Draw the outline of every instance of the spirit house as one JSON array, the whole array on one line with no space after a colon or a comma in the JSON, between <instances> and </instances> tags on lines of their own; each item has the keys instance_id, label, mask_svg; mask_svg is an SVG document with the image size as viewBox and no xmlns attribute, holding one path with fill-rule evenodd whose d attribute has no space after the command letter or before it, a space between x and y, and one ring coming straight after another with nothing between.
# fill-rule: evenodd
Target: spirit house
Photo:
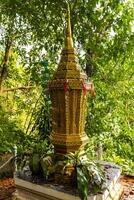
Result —
<instances>
[{"instance_id":1,"label":"spirit house","mask_svg":"<svg viewBox=\"0 0 134 200\"><path fill-rule=\"evenodd\" d=\"M61 58L57 69L54 74L53 79L49 83L49 87L51 96L52 106L52 131L50 135L50 139L54 147L56 154L65 154L70 152L74 152L79 149L81 145L85 144L87 142L88 138L84 131L85 126L86 108L87 94L87 89L91 85L87 81L87 76L81 69L78 63L77 55L73 46L72 34L71 33L70 17L69 8L68 10L68 18L66 34L65 40L65 44L61 54Z\"/></svg>"}]
</instances>

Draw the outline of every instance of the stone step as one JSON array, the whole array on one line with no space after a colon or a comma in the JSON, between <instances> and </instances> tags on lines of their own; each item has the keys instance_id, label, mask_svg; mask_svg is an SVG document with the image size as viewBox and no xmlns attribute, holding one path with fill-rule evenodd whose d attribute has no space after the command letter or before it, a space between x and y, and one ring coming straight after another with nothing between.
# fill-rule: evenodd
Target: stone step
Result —
<instances>
[{"instance_id":1,"label":"stone step","mask_svg":"<svg viewBox=\"0 0 134 200\"><path fill-rule=\"evenodd\" d=\"M16 192L16 196L21 200L79 200L81 199L77 196L72 195L67 193L62 192L55 189L44 186L39 185L17 178L15 178L16 184L16 188L17 188ZM104 194L90 195L88 196L88 200L117 200L119 199L122 192L122 188L120 184L117 181L115 184L111 184L103 193Z\"/></svg>"},{"instance_id":2,"label":"stone step","mask_svg":"<svg viewBox=\"0 0 134 200\"><path fill-rule=\"evenodd\" d=\"M16 187L16 192L17 198L18 196L20 200L80 200L79 196L71 192L68 191L67 192L65 187L52 185L48 184L41 185L26 181L17 176L17 173L15 177ZM104 161L101 161L101 163L105 172L106 179L106 183L104 185L102 192L95 195L91 194L88 196L88 200L119 200L122 192L123 190L121 186L118 181L119 178L121 174L121 169L116 165L115 164Z\"/></svg>"}]
</instances>

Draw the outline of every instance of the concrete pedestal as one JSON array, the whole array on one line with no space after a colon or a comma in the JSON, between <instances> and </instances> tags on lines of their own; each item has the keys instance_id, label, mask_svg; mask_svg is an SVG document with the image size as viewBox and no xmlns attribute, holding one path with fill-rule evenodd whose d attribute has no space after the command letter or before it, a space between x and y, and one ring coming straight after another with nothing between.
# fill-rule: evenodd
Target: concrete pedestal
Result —
<instances>
[{"instance_id":1,"label":"concrete pedestal","mask_svg":"<svg viewBox=\"0 0 134 200\"><path fill-rule=\"evenodd\" d=\"M23 200L80 200L79 196L77 194L73 194L59 186L44 184L45 185L40 185L29 182L25 180L20 179L19 177L15 177L16 187L16 195L18 199ZM106 186L104 190L101 191L103 192L96 194L89 194L88 199L89 200L119 200L122 193L122 188L119 182L118 183L118 179L121 173L121 170L117 166L107 162L103 162L103 164L106 168L107 165L107 173L106 171L107 181Z\"/></svg>"}]
</instances>

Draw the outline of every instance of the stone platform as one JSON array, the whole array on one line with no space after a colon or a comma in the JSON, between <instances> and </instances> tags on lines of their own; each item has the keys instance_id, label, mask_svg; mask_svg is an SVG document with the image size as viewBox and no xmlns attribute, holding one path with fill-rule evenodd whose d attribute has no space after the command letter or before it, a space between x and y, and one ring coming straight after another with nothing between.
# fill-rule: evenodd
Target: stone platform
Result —
<instances>
[{"instance_id":1,"label":"stone platform","mask_svg":"<svg viewBox=\"0 0 134 200\"><path fill-rule=\"evenodd\" d=\"M45 184L41 185L33 183L32 183L29 181L24 180L16 176L15 178L16 186L16 195L18 199L23 200L80 200L78 194L68 190L63 186L51 185ZM111 163L101 161L102 166L103 164L104 169L106 172L106 176L107 180L105 185L101 193L93 194L89 194L88 199L89 200L119 200L123 190L119 182L118 183L118 179L121 173L121 169L117 166Z\"/></svg>"}]
</instances>

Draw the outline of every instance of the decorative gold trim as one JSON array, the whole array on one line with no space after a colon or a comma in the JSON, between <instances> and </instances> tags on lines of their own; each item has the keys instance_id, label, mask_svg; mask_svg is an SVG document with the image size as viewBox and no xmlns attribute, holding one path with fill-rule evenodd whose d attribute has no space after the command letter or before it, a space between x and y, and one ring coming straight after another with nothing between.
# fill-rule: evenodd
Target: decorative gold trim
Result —
<instances>
[{"instance_id":1,"label":"decorative gold trim","mask_svg":"<svg viewBox=\"0 0 134 200\"><path fill-rule=\"evenodd\" d=\"M66 31L65 44L65 49L72 49L73 47L73 43L71 30L70 15L70 9L68 4L67 15L67 27Z\"/></svg>"},{"instance_id":2,"label":"decorative gold trim","mask_svg":"<svg viewBox=\"0 0 134 200\"><path fill-rule=\"evenodd\" d=\"M49 86L52 102L52 132L50 135L50 139L54 146L56 154L64 154L70 152L74 152L80 148L84 144L87 142L88 138L84 131L85 125L85 121L86 113L85 115L86 105L86 96L84 90L84 88L91 84L87 82L87 77L85 73L81 71L73 44L71 29L70 16L70 12L68 7L68 14L67 27L65 39L65 46L61 54L61 58L57 69L54 74L53 79L49 82Z\"/></svg>"}]
</instances>

